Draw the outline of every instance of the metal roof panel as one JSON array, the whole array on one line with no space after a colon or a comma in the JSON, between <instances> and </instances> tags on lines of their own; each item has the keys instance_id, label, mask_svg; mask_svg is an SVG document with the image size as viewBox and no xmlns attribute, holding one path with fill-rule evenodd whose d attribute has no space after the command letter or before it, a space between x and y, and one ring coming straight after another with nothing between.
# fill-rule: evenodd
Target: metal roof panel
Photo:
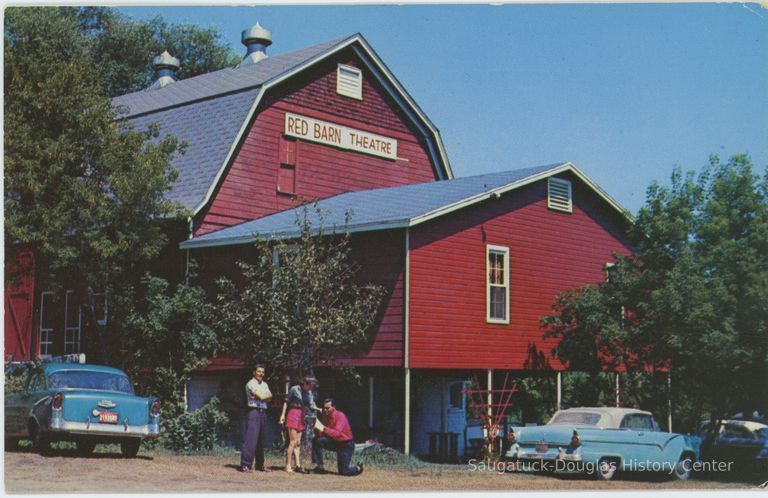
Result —
<instances>
[{"instance_id":1,"label":"metal roof panel","mask_svg":"<svg viewBox=\"0 0 768 498\"><path fill-rule=\"evenodd\" d=\"M255 64L227 68L177 81L162 88L142 90L113 98L113 104L128 111L120 117L131 117L226 94L249 88L254 88L323 53L349 38L349 37L328 41L296 51L269 57Z\"/></svg>"},{"instance_id":2,"label":"metal roof panel","mask_svg":"<svg viewBox=\"0 0 768 498\"><path fill-rule=\"evenodd\" d=\"M179 169L179 175L166 197L171 200L179 202L191 212L206 194L238 133L258 93L258 89L252 89L189 105L176 107L137 117L128 121L138 130L143 130L154 123L158 125L162 135L171 134L187 143L185 154L178 154L172 161L172 165Z\"/></svg>"},{"instance_id":3,"label":"metal roof panel","mask_svg":"<svg viewBox=\"0 0 768 498\"><path fill-rule=\"evenodd\" d=\"M569 163L558 163L549 165L467 177L455 179L344 193L318 201L315 210L311 205L307 209L307 220L316 231L322 226L324 234L378 230L408 226L419 218L452 206L458 206L477 197L563 167ZM299 218L302 214L302 207L290 209L194 238L179 244L183 248L206 247L249 243L261 238L293 238L299 235L300 229Z\"/></svg>"}]
</instances>

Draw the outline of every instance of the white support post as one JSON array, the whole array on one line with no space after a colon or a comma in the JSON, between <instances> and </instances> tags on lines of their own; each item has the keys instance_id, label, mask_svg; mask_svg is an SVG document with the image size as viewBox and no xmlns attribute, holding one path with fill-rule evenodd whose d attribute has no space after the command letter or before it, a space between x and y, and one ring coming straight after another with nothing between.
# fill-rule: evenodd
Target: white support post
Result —
<instances>
[{"instance_id":1,"label":"white support post","mask_svg":"<svg viewBox=\"0 0 768 498\"><path fill-rule=\"evenodd\" d=\"M410 233L408 227L405 230L405 261L404 284L404 352L405 382L405 403L404 426L404 454L409 456L410 452L410 385L409 328L410 286Z\"/></svg>"},{"instance_id":2,"label":"white support post","mask_svg":"<svg viewBox=\"0 0 768 498\"><path fill-rule=\"evenodd\" d=\"M620 406L620 377L618 371L615 375L615 406L618 407Z\"/></svg>"},{"instance_id":3,"label":"white support post","mask_svg":"<svg viewBox=\"0 0 768 498\"><path fill-rule=\"evenodd\" d=\"M374 379L373 375L369 375L369 422L368 424L370 429L372 429L374 425Z\"/></svg>"},{"instance_id":4,"label":"white support post","mask_svg":"<svg viewBox=\"0 0 768 498\"><path fill-rule=\"evenodd\" d=\"M558 371L557 374L556 381L557 379L557 403L556 410L560 410L562 406L562 372Z\"/></svg>"},{"instance_id":5,"label":"white support post","mask_svg":"<svg viewBox=\"0 0 768 498\"><path fill-rule=\"evenodd\" d=\"M671 381L671 372L668 372L667 377L667 387L668 409L668 432L673 432L672 425L672 404Z\"/></svg>"},{"instance_id":6,"label":"white support post","mask_svg":"<svg viewBox=\"0 0 768 498\"><path fill-rule=\"evenodd\" d=\"M405 403L404 426L404 454L409 456L410 452L410 379L410 368L405 368Z\"/></svg>"},{"instance_id":7,"label":"white support post","mask_svg":"<svg viewBox=\"0 0 768 498\"><path fill-rule=\"evenodd\" d=\"M492 420L493 411L492 409L493 397L493 393L491 392L493 388L493 384L492 380L493 376L493 371L489 368L487 371L487 386L488 391L487 396L487 404L488 406L487 413L489 420Z\"/></svg>"}]
</instances>

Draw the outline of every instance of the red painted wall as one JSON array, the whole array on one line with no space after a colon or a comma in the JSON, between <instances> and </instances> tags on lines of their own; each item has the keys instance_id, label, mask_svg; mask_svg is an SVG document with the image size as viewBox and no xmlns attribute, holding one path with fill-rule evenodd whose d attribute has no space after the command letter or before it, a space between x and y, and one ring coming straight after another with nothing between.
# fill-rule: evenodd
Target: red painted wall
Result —
<instances>
[{"instance_id":1,"label":"red painted wall","mask_svg":"<svg viewBox=\"0 0 768 498\"><path fill-rule=\"evenodd\" d=\"M352 234L350 257L354 266L358 268L357 280L360 284L371 283L385 287L385 293L374 325L368 332L370 341L357 347L347 359L340 356L335 359L339 363L360 366L385 366L390 367L403 365L404 309L404 257L405 249L404 232L399 230ZM215 248L192 251L192 256L198 264L199 281L213 294L215 289L214 280L225 274L237 282L239 273L234 263L238 260L250 261L253 257L253 250L249 244L231 247ZM242 365L232 358L220 358L214 362L209 370L233 369Z\"/></svg>"},{"instance_id":2,"label":"red painted wall","mask_svg":"<svg viewBox=\"0 0 768 498\"><path fill-rule=\"evenodd\" d=\"M588 188L573 178L574 214L549 210L546 203L547 181L542 181L416 227L411 232L410 275L410 366L416 368L457 368L534 369L544 364L556 369L562 368L561 364L550 359L553 340L544 341L538 318L551 312L551 307L559 293L587 283L600 282L604 277L604 263L611 261L613 251L628 253L630 249L620 233L625 222ZM505 246L510 248L510 325L486 323L486 244Z\"/></svg>"},{"instance_id":3,"label":"red painted wall","mask_svg":"<svg viewBox=\"0 0 768 498\"><path fill-rule=\"evenodd\" d=\"M296 204L344 192L435 180L436 175L423 140L363 64L357 61L351 53L340 53L337 59L326 62L295 81L277 89L262 102L261 107L229 170L210 204L196 220L195 235L199 235L289 208ZM277 192L279 161L278 142L284 130L284 116L287 111L398 139L398 157L405 159L395 161L304 141L297 142L296 197ZM363 70L364 84L362 101L338 95L336 91L336 68L338 63L353 65Z\"/></svg>"},{"instance_id":4,"label":"red painted wall","mask_svg":"<svg viewBox=\"0 0 768 498\"><path fill-rule=\"evenodd\" d=\"M358 276L358 283L372 283L384 287L385 292L375 325L368 333L372 341L354 350L351 358L339 359L339 363L350 364L356 366L403 366L404 338L404 291L405 245L404 232L399 230L353 234L351 258L360 269Z\"/></svg>"},{"instance_id":5,"label":"red painted wall","mask_svg":"<svg viewBox=\"0 0 768 498\"><path fill-rule=\"evenodd\" d=\"M5 312L4 327L5 333L4 352L6 361L20 361L32 359L36 353L35 346L32 341L33 335L34 286L35 282L34 273L34 254L30 251L21 251L10 257L5 266L6 274L14 279L10 284L6 281L4 289L4 300Z\"/></svg>"}]
</instances>

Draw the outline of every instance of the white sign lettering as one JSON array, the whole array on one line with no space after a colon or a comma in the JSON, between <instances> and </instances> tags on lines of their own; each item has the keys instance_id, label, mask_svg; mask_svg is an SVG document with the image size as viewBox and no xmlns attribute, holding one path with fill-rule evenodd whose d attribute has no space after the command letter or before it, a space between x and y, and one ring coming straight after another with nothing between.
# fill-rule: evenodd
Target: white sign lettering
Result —
<instances>
[{"instance_id":1,"label":"white sign lettering","mask_svg":"<svg viewBox=\"0 0 768 498\"><path fill-rule=\"evenodd\" d=\"M285 134L293 137L377 156L394 160L397 159L397 140L379 135L311 118L290 113L285 113Z\"/></svg>"}]
</instances>

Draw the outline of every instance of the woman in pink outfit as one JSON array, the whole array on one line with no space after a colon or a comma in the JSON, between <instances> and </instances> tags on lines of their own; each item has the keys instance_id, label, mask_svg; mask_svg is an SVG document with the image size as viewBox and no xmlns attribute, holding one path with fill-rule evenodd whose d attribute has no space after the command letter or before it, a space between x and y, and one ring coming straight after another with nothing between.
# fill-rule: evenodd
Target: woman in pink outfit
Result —
<instances>
[{"instance_id":1,"label":"woman in pink outfit","mask_svg":"<svg viewBox=\"0 0 768 498\"><path fill-rule=\"evenodd\" d=\"M309 376L304 376L298 385L291 387L288 391L279 422L288 429L289 441L286 451L286 457L285 472L294 472L291 459L295 458L295 469L299 472L304 472L300 462L301 437L306 428L305 423L306 416L312 414L312 411L321 411L315 404L314 390L318 385L316 378Z\"/></svg>"}]
</instances>

